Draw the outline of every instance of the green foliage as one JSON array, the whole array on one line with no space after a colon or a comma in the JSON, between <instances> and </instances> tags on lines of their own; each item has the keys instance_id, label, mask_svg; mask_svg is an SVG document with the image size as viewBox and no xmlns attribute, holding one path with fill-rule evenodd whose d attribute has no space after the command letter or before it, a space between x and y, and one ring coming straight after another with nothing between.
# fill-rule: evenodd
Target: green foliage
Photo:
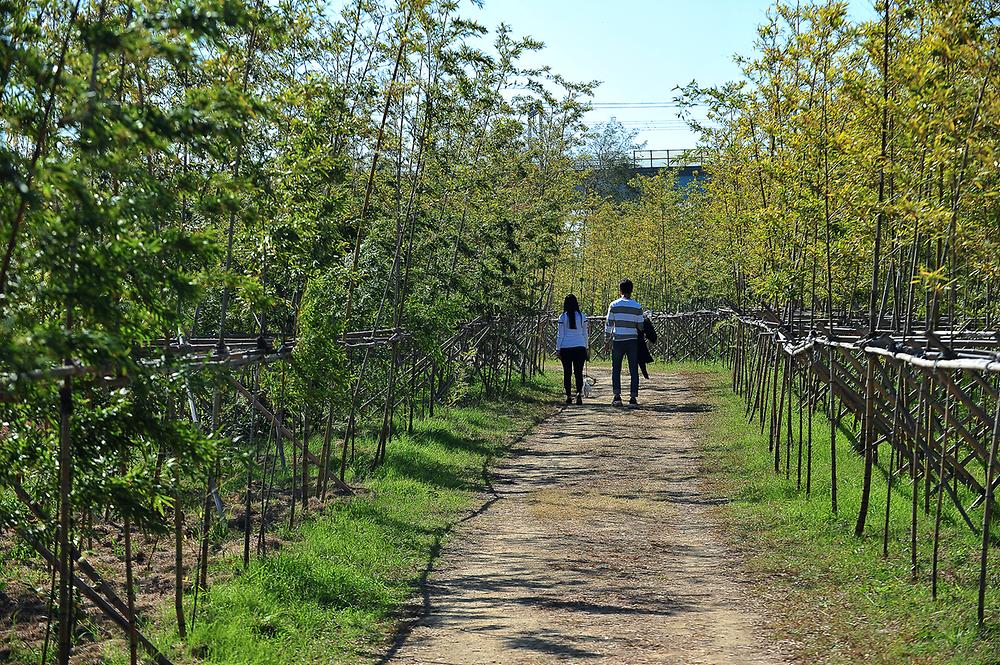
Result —
<instances>
[{"instance_id":1,"label":"green foliage","mask_svg":"<svg viewBox=\"0 0 1000 665\"><path fill-rule=\"evenodd\" d=\"M868 22L851 22L845 1L777 3L760 29L754 53L740 58L746 80L712 89L692 83L680 92L680 102L706 106L708 122L690 121L702 133L711 178L705 203L704 231L723 239L719 249L734 276L727 295L743 305L797 306L855 312L876 308L898 322L911 314L927 318L932 326L945 314L996 318L998 262L996 120L1000 111L1000 82L997 77L997 23L988 3L957 0L930 2L883 0L875 4L882 17Z\"/></svg>"},{"instance_id":2,"label":"green foliage","mask_svg":"<svg viewBox=\"0 0 1000 665\"><path fill-rule=\"evenodd\" d=\"M343 332L396 327L413 330L411 349L374 352L363 379L372 383L395 381L393 362L413 350L443 361L441 346L460 323L483 315L537 313L579 180L569 156L582 130L583 100L594 88L520 63L542 44L501 27L492 46L480 47L484 29L460 15L466 8L450 0L351 1L336 11L321 3L242 0L152 0L136 3L0 1L0 424L0 483L23 483L47 519L35 520L19 502L0 503L3 525L36 530L44 543L53 541L57 514L70 519L78 546L92 515L158 534L183 507L181 535L187 539L199 509L173 503L194 499L210 474L231 511L233 490L260 482L259 464L269 449L268 426L233 389L230 379L242 382L296 434L317 431L331 413L329 433L341 436L358 359L343 346ZM261 352L296 339L291 361L278 367L192 369L174 356L185 348L216 349L187 342L237 337L261 339ZM72 489L60 482L59 450L68 451ZM314 581L346 591L355 579L319 577ZM221 519L202 537L219 543L227 531ZM518 353L512 346L490 360L499 364ZM72 379L51 376L56 367L72 367Z\"/></svg>"},{"instance_id":3,"label":"green foliage","mask_svg":"<svg viewBox=\"0 0 1000 665\"><path fill-rule=\"evenodd\" d=\"M583 139L583 143L576 157L580 165L590 170L584 182L586 190L603 199L621 201L635 196L629 185L633 170L633 161L634 151L644 149L645 143L638 144L635 140L639 133L637 129L628 129L613 116L608 122L600 123L588 130Z\"/></svg>"},{"instance_id":4,"label":"green foliage","mask_svg":"<svg viewBox=\"0 0 1000 665\"><path fill-rule=\"evenodd\" d=\"M618 297L618 283L627 276L635 283L635 297L647 308L662 311L717 305L729 288L730 276L725 238L706 229L706 208L708 196L696 182L683 189L677 186L673 172L665 170L655 177L637 177L629 184L637 196L621 201L591 197L572 219L557 265L557 293L576 293L584 311L592 315L602 315L610 302Z\"/></svg>"},{"instance_id":5,"label":"green foliage","mask_svg":"<svg viewBox=\"0 0 1000 665\"><path fill-rule=\"evenodd\" d=\"M343 311L346 295L343 288L343 278L337 274L320 275L311 280L305 291L298 319L298 332L289 377L289 398L300 405L329 404L345 392L347 384L347 355L343 345L344 320L338 314Z\"/></svg>"}]
</instances>

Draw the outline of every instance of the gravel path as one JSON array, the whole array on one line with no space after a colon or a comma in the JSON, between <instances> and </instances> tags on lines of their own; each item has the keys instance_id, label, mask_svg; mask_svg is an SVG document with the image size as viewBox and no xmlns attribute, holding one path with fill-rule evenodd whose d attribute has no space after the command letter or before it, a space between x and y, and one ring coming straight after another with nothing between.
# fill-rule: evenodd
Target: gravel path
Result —
<instances>
[{"instance_id":1,"label":"gravel path","mask_svg":"<svg viewBox=\"0 0 1000 665\"><path fill-rule=\"evenodd\" d=\"M610 408L609 375L599 370L595 397L583 406L569 406L540 425L518 445L493 478L494 494L483 511L459 525L429 575L423 598L414 599L414 615L383 662L453 664L582 662L587 663L778 663L785 662L755 629L760 620L746 599L743 581L708 512L713 499L704 493L699 482L698 421L709 408L697 383L681 375L656 376L642 387L640 409L620 410Z\"/></svg>"}]
</instances>

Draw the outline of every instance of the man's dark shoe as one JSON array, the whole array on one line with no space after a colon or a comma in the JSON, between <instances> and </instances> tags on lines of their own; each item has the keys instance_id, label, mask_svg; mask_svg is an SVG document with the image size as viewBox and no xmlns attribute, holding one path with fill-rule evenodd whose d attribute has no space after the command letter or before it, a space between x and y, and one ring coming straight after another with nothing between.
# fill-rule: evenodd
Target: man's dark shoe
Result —
<instances>
[{"instance_id":1,"label":"man's dark shoe","mask_svg":"<svg viewBox=\"0 0 1000 665\"><path fill-rule=\"evenodd\" d=\"M630 406L634 406L638 404L637 400L635 397L631 397L629 400L629 404Z\"/></svg>"},{"instance_id":2,"label":"man's dark shoe","mask_svg":"<svg viewBox=\"0 0 1000 665\"><path fill-rule=\"evenodd\" d=\"M572 398L568 396L567 395L566 402L564 402L568 405L571 405L573 402Z\"/></svg>"},{"instance_id":3,"label":"man's dark shoe","mask_svg":"<svg viewBox=\"0 0 1000 665\"><path fill-rule=\"evenodd\" d=\"M583 404L582 397L583 396L577 395L576 399L576 403L577 405L581 405Z\"/></svg>"},{"instance_id":4,"label":"man's dark shoe","mask_svg":"<svg viewBox=\"0 0 1000 665\"><path fill-rule=\"evenodd\" d=\"M615 398L612 403L613 408L614 407L619 407L623 406L622 400L619 398Z\"/></svg>"}]
</instances>

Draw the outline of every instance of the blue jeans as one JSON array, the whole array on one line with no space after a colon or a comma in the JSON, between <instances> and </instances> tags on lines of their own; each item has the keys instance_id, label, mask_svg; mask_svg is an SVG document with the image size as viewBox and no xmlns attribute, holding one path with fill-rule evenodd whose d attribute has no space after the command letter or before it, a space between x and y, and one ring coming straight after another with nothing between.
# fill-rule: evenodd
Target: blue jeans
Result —
<instances>
[{"instance_id":1,"label":"blue jeans","mask_svg":"<svg viewBox=\"0 0 1000 665\"><path fill-rule=\"evenodd\" d=\"M614 341L612 348L612 385L615 400L621 400L621 373L623 357L627 357L630 379L630 398L637 398L639 382L638 355L638 339Z\"/></svg>"}]
</instances>

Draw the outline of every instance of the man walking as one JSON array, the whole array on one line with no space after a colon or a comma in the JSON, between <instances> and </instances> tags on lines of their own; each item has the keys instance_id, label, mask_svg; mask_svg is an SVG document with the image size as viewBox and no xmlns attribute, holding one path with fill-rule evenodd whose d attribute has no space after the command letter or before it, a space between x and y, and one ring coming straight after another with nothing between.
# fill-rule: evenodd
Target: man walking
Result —
<instances>
[{"instance_id":1,"label":"man walking","mask_svg":"<svg viewBox=\"0 0 1000 665\"><path fill-rule=\"evenodd\" d=\"M621 370L623 357L627 357L630 377L630 405L637 405L639 377L638 362L638 338L644 319L641 305L632 299L633 287L631 280L625 278L620 284L621 297L610 304L606 319L605 334L612 340L612 364L613 406L622 406L621 391Z\"/></svg>"}]
</instances>

